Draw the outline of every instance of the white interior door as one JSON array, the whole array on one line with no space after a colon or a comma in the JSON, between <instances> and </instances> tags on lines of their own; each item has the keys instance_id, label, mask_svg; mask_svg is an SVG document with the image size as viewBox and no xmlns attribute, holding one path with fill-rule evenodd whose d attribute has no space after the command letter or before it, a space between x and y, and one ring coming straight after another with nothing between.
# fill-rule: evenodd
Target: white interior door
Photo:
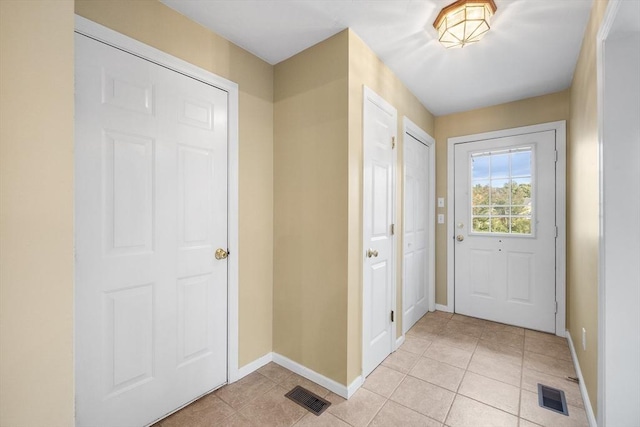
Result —
<instances>
[{"instance_id":1,"label":"white interior door","mask_svg":"<svg viewBox=\"0 0 640 427\"><path fill-rule=\"evenodd\" d=\"M429 309L429 279L431 274L430 270L429 249L430 229L430 206L431 201L430 190L430 147L408 133L405 133L404 144L404 218L403 227L404 231L403 240L403 316L402 320L403 332L408 331Z\"/></svg>"},{"instance_id":2,"label":"white interior door","mask_svg":"<svg viewBox=\"0 0 640 427\"><path fill-rule=\"evenodd\" d=\"M364 263L363 286L363 370L365 377L393 351L394 337L392 314L395 290L393 261L394 255L394 240L392 232L394 217L395 149L395 141L397 130L397 115L396 110L373 92L365 88L364 105L363 142L364 148L363 215Z\"/></svg>"},{"instance_id":3,"label":"white interior door","mask_svg":"<svg viewBox=\"0 0 640 427\"><path fill-rule=\"evenodd\" d=\"M555 131L542 132L464 143L455 144L455 206L454 210L455 256L455 311L462 314L548 332L555 332L556 295L555 290L556 214L555 199L556 185L555 166L556 160Z\"/></svg>"},{"instance_id":4,"label":"white interior door","mask_svg":"<svg viewBox=\"0 0 640 427\"><path fill-rule=\"evenodd\" d=\"M215 260L216 247L227 249L227 93L223 91L81 35L76 35L76 129L75 163L76 267L75 300L77 426L131 426L148 424L226 382L227 326L227 260Z\"/></svg>"}]
</instances>

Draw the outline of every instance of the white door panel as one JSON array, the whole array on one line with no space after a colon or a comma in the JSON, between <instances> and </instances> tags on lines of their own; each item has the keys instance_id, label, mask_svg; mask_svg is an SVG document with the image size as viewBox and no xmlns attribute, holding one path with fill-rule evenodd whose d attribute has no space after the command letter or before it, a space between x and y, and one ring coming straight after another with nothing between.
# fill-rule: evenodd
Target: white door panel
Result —
<instances>
[{"instance_id":1,"label":"white door panel","mask_svg":"<svg viewBox=\"0 0 640 427\"><path fill-rule=\"evenodd\" d=\"M227 246L226 170L227 166L227 93L81 35L76 35L76 253L76 385L78 425L146 425L226 382L226 341L227 261L214 259L215 248Z\"/></svg>"},{"instance_id":2,"label":"white door panel","mask_svg":"<svg viewBox=\"0 0 640 427\"><path fill-rule=\"evenodd\" d=\"M455 242L455 312L509 324L555 333L555 240L556 236L555 181L555 130L460 144L455 144Z\"/></svg>"},{"instance_id":3,"label":"white door panel","mask_svg":"<svg viewBox=\"0 0 640 427\"><path fill-rule=\"evenodd\" d=\"M404 142L405 146L404 173L404 219L403 254L404 258L403 285L403 332L407 331L429 310L429 271L428 243L429 235L429 194L430 184L429 180L430 148L406 132Z\"/></svg>"},{"instance_id":4,"label":"white door panel","mask_svg":"<svg viewBox=\"0 0 640 427\"><path fill-rule=\"evenodd\" d=\"M391 319L394 292L393 247L394 241L391 231L394 213L395 156L394 151L397 118L395 109L371 92L365 89L363 142L364 148L363 243L365 252L364 256L363 293L363 370L365 377L390 354L393 348L393 323Z\"/></svg>"}]
</instances>

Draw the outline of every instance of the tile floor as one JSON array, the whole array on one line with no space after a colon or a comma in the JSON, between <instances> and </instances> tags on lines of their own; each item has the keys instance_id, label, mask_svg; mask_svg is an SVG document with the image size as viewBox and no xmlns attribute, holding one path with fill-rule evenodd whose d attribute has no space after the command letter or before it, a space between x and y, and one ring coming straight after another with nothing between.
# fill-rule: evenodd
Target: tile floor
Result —
<instances>
[{"instance_id":1,"label":"tile floor","mask_svg":"<svg viewBox=\"0 0 640 427\"><path fill-rule=\"evenodd\" d=\"M480 427L589 426L578 386L564 378L575 375L567 340L555 336L450 313L435 312L426 314L406 335L405 343L374 371L351 399L346 400L274 363L269 364L235 383L222 388L158 423L156 427L239 426L419 426ZM296 385L301 385L333 403L319 418L283 396ZM569 408L569 417L538 407L537 382L564 390Z\"/></svg>"}]
</instances>

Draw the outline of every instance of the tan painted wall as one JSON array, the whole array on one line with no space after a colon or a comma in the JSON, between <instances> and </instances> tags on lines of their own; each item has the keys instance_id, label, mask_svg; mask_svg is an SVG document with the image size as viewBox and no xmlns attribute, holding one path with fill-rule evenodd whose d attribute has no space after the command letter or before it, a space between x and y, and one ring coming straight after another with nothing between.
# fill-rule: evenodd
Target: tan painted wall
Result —
<instances>
[{"instance_id":1,"label":"tan painted wall","mask_svg":"<svg viewBox=\"0 0 640 427\"><path fill-rule=\"evenodd\" d=\"M274 305L274 351L308 367L346 386L361 374L362 344L362 321L362 120L363 84L368 86L386 99L398 109L399 165L402 160L402 116L406 115L428 132L433 133L433 117L361 40L353 31L347 30L277 65L275 73L275 234ZM398 202L401 203L402 169L398 167ZM398 267L398 306L401 306L401 272ZM398 262L401 262L401 238L398 242ZM396 325L401 333L401 321ZM403 217L400 208L397 217Z\"/></svg>"},{"instance_id":2,"label":"tan painted wall","mask_svg":"<svg viewBox=\"0 0 640 427\"><path fill-rule=\"evenodd\" d=\"M275 91L275 213L274 351L290 358L346 386L362 373L362 118L363 85L367 85L398 109L399 165L402 161L402 116L406 115L428 132L433 133L433 117L353 31L347 30L276 66ZM401 241L401 237L398 241L398 307L401 307ZM398 203L402 202L402 168L398 166ZM304 336L308 331L322 331L320 339ZM398 223L401 235L402 211L398 209ZM402 332L400 320L397 325L398 333Z\"/></svg>"},{"instance_id":3,"label":"tan painted wall","mask_svg":"<svg viewBox=\"0 0 640 427\"><path fill-rule=\"evenodd\" d=\"M397 317L396 328L398 337L402 336L402 280L403 192L403 117L406 116L430 135L434 136L434 117L402 83L397 77L354 32L349 30L349 146L348 150L349 162L349 248L348 281L349 285L348 304L348 370L347 385L361 374L362 348L362 274L364 249L362 245L362 199L363 153L362 148L363 110L363 86L367 86L396 108L398 120L398 143L396 147L398 154L396 196L396 255L396 284L396 308Z\"/></svg>"},{"instance_id":4,"label":"tan painted wall","mask_svg":"<svg viewBox=\"0 0 640 427\"><path fill-rule=\"evenodd\" d=\"M237 83L239 87L239 329L239 364L240 368L272 350L273 200L273 67L267 63L174 11L155 0L75 0L76 13L103 25Z\"/></svg>"},{"instance_id":5,"label":"tan painted wall","mask_svg":"<svg viewBox=\"0 0 640 427\"><path fill-rule=\"evenodd\" d=\"M274 351L342 384L346 382L347 320L347 224L348 71L348 32L344 31L275 66L275 146L274 155L275 215L274 314Z\"/></svg>"},{"instance_id":6,"label":"tan painted wall","mask_svg":"<svg viewBox=\"0 0 640 427\"><path fill-rule=\"evenodd\" d=\"M599 158L597 116L597 83L596 38L607 4L607 0L596 0L592 9L570 91L571 119L569 123L570 135L568 149L568 195L567 199L568 249L567 279L568 285L568 328L576 346L576 351L594 413L597 411L597 389L598 301L599 221ZM582 350L581 342L582 328L587 330L587 351Z\"/></svg>"},{"instance_id":7,"label":"tan painted wall","mask_svg":"<svg viewBox=\"0 0 640 427\"><path fill-rule=\"evenodd\" d=\"M437 197L443 197L447 207L447 138L550 122L569 119L569 90L564 91L505 104L437 117L435 121L435 134L437 150L436 169L436 191ZM447 245L449 241L446 237L446 224L436 224L436 303L447 306ZM444 214L446 219L447 212L446 208L436 208L436 214Z\"/></svg>"},{"instance_id":8,"label":"tan painted wall","mask_svg":"<svg viewBox=\"0 0 640 427\"><path fill-rule=\"evenodd\" d=\"M73 53L74 1L14 1L2 0L1 5L2 152L1 159L2 217L1 311L0 426L68 425L73 424L73 136ZM75 1L75 13L79 14L222 76L239 83L239 135L240 143L239 164L240 315L239 366L243 365L271 351L272 342L273 152L273 67L263 61L153 0L125 1L80 1Z\"/></svg>"},{"instance_id":9,"label":"tan painted wall","mask_svg":"<svg viewBox=\"0 0 640 427\"><path fill-rule=\"evenodd\" d=\"M405 114L437 138L437 196L446 197L446 138L568 118L568 91L440 118L434 119L352 32L344 32L329 41L319 59L276 68L275 86L290 72L297 76L277 93L274 126L274 70L270 65L153 0L124 1L77 0L75 12L240 84L240 367L266 353L274 349L345 385L359 375L361 354L361 158L362 84L366 84L398 108L399 118ZM1 311L0 426L73 424L73 261L72 176L73 154L73 1L14 1L4 0L0 3L1 81L1 263L0 307ZM590 347L578 354L594 409L596 393L596 272L583 269L585 259L597 260L597 151L595 103L595 36L607 2L596 0L572 87L569 158L569 326L574 338L586 326ZM446 304L446 272L444 226L437 227L437 303ZM272 142L274 127L278 138L278 108L301 124L288 130L282 144ZM286 247L306 225L309 239L301 242L275 265L270 251ZM351 256L316 258L300 255L302 249L314 254L342 248ZM292 201L295 212L311 212L311 218L278 211ZM295 340L287 332L302 333L302 325L316 337ZM272 306L272 277L286 276L283 288L277 283ZM276 187L275 240L272 228L275 178ZM295 280L309 278L320 287L304 286ZM301 114L293 105L302 105L318 114ZM321 211L322 227L308 223ZM312 322L300 320L293 329L288 324L311 314ZM38 104L15 108L34 98ZM310 203L304 206L296 200L297 194ZM400 269L397 304L401 304ZM313 65L322 65L324 73L316 73ZM340 355L324 361L327 352ZM274 175L274 163L284 171ZM304 305L286 304L298 298ZM309 202L312 187L318 196ZM310 272L328 280L320 282ZM292 272L278 271L288 265Z\"/></svg>"},{"instance_id":10,"label":"tan painted wall","mask_svg":"<svg viewBox=\"0 0 640 427\"><path fill-rule=\"evenodd\" d=\"M9 427L52 426L73 425L74 409L73 354L73 37L73 1L3 1L0 6L0 254L0 425Z\"/></svg>"}]
</instances>

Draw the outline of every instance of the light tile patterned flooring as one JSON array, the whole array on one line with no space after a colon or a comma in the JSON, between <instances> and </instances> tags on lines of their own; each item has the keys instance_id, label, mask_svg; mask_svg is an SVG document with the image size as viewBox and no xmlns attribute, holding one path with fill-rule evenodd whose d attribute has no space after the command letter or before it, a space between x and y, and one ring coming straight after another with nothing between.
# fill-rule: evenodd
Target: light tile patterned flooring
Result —
<instances>
[{"instance_id":1,"label":"light tile patterned flooring","mask_svg":"<svg viewBox=\"0 0 640 427\"><path fill-rule=\"evenodd\" d=\"M157 424L158 427L241 426L414 426L484 427L589 426L578 385L565 379L575 375L567 340L555 336L450 313L434 312L426 314L406 335L405 343L374 371L351 399L346 400L274 363L269 364L240 380L204 397ZM315 416L283 396L296 385L301 385L333 403L321 416ZM569 408L569 417L538 407L537 382L564 390Z\"/></svg>"}]
</instances>

